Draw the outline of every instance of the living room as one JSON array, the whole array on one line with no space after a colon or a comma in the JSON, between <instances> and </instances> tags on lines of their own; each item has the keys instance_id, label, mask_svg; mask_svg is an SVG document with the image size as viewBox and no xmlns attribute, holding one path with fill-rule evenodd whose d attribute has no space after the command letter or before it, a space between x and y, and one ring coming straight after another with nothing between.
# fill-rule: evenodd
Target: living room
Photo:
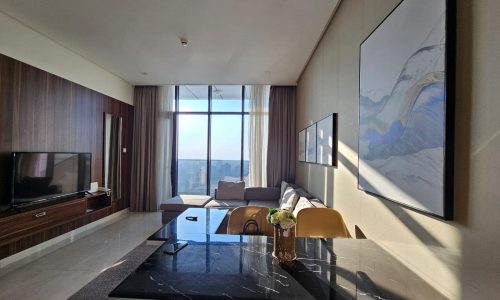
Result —
<instances>
[{"instance_id":1,"label":"living room","mask_svg":"<svg viewBox=\"0 0 500 300\"><path fill-rule=\"evenodd\" d=\"M499 2L491 0L390 0L126 1L0 0L0 299L90 299L125 298L148 299L261 299L494 299L500 271L497 194L495 187L500 177L500 111L494 85L500 77Z\"/></svg>"}]
</instances>

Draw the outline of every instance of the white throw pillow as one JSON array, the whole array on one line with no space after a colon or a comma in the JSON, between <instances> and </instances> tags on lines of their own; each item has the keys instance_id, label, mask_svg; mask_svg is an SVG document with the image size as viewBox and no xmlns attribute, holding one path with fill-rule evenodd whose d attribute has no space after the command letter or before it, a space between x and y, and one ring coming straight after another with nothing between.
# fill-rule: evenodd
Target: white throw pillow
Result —
<instances>
[{"instance_id":1,"label":"white throw pillow","mask_svg":"<svg viewBox=\"0 0 500 300\"><path fill-rule=\"evenodd\" d=\"M288 187L288 183L284 181L282 181L281 184L281 191L280 198L281 196L280 200L282 198L284 194L287 187Z\"/></svg>"},{"instance_id":2,"label":"white throw pillow","mask_svg":"<svg viewBox=\"0 0 500 300\"><path fill-rule=\"evenodd\" d=\"M300 196L299 195L292 187L287 187L285 191L281 200L280 207L282 209L288 210L288 211L292 212L295 207Z\"/></svg>"}]
</instances>

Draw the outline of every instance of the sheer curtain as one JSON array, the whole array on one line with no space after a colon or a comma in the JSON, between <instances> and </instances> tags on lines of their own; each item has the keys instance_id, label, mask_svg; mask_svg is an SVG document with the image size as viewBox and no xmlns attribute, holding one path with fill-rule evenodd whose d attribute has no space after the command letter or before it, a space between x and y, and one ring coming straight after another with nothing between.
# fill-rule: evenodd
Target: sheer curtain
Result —
<instances>
[{"instance_id":1,"label":"sheer curtain","mask_svg":"<svg viewBox=\"0 0 500 300\"><path fill-rule=\"evenodd\" d=\"M249 135L248 139L249 143L249 187L267 187L267 159L268 137L268 121L269 95L270 85L252 85L250 88L250 101L249 124Z\"/></svg>"},{"instance_id":2,"label":"sheer curtain","mask_svg":"<svg viewBox=\"0 0 500 300\"><path fill-rule=\"evenodd\" d=\"M159 99L157 115L157 134L156 153L158 166L156 172L156 194L159 203L164 200L171 198L172 194L171 172L173 139L174 101L174 86L159 86Z\"/></svg>"}]
</instances>

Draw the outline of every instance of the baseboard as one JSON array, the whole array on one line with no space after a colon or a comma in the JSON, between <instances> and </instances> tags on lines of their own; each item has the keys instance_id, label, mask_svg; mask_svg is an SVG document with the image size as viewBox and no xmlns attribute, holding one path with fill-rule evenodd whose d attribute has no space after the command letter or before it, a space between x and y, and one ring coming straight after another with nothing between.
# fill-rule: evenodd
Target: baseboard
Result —
<instances>
[{"instance_id":1,"label":"baseboard","mask_svg":"<svg viewBox=\"0 0 500 300\"><path fill-rule=\"evenodd\" d=\"M43 256L69 244L119 220L129 213L129 209L125 209L98 220L51 239L25 250L0 260L0 276L1 276L13 270L31 262Z\"/></svg>"}]
</instances>

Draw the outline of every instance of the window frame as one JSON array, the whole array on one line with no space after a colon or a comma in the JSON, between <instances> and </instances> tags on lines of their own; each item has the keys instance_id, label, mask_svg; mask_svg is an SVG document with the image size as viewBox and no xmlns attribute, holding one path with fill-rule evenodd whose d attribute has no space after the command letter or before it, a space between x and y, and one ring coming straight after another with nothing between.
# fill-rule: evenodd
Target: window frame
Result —
<instances>
[{"instance_id":1,"label":"window frame","mask_svg":"<svg viewBox=\"0 0 500 300\"><path fill-rule=\"evenodd\" d=\"M174 168L172 173L173 195L179 195L178 186L178 159L179 121L179 115L207 115L207 138L207 155L206 159L207 163L206 173L207 182L206 195L210 195L211 179L211 145L212 140L211 138L212 132L211 134L212 116L215 115L236 115L241 117L241 132L240 137L241 141L240 146L240 180L244 180L244 146L245 139L244 135L245 125L245 115L249 115L250 111L245 111L245 99L246 85L241 85L241 111L225 112L217 112L212 111L212 85L207 85L208 99L208 109L206 112L188 111L179 111L180 89L179 89L181 85L175 85L175 101L174 124L174 130L175 134L174 137L173 158L175 159Z\"/></svg>"}]
</instances>

